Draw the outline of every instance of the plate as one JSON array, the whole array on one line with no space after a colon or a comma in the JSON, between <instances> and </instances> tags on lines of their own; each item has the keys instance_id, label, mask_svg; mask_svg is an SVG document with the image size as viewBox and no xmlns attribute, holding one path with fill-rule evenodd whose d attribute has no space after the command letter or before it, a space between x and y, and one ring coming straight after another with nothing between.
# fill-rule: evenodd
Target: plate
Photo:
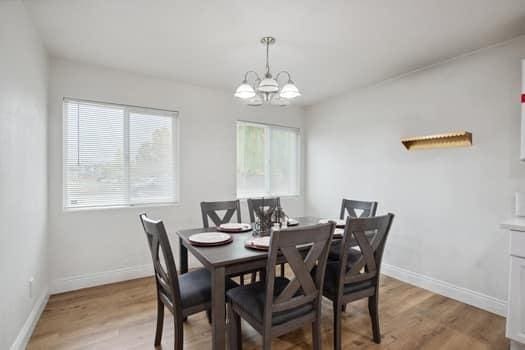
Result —
<instances>
[{"instance_id":1,"label":"plate","mask_svg":"<svg viewBox=\"0 0 525 350\"><path fill-rule=\"evenodd\" d=\"M295 219L288 219L288 221L287 225L290 226L295 226L299 225L299 221Z\"/></svg>"},{"instance_id":2,"label":"plate","mask_svg":"<svg viewBox=\"0 0 525 350\"><path fill-rule=\"evenodd\" d=\"M336 238L342 238L344 234L344 229L342 228L336 228L334 231L333 237Z\"/></svg>"},{"instance_id":3,"label":"plate","mask_svg":"<svg viewBox=\"0 0 525 350\"><path fill-rule=\"evenodd\" d=\"M268 250L269 248L270 241L271 237L270 236L267 236L263 237L255 237L250 239L245 242L245 246L248 248L260 250Z\"/></svg>"},{"instance_id":4,"label":"plate","mask_svg":"<svg viewBox=\"0 0 525 350\"><path fill-rule=\"evenodd\" d=\"M249 231L253 228L250 224L244 223L224 223L226 224L221 224L218 228L218 230L226 232L244 232Z\"/></svg>"},{"instance_id":5,"label":"plate","mask_svg":"<svg viewBox=\"0 0 525 350\"><path fill-rule=\"evenodd\" d=\"M192 245L205 246L214 246L221 245L229 243L233 241L233 237L227 233L219 232L205 232L203 233L199 233L191 235L188 239Z\"/></svg>"},{"instance_id":6,"label":"plate","mask_svg":"<svg viewBox=\"0 0 525 350\"><path fill-rule=\"evenodd\" d=\"M322 219L318 221L320 222L318 223L329 223L327 222L332 221L336 222L336 227L340 228L344 228L346 224L346 220L338 219Z\"/></svg>"}]
</instances>

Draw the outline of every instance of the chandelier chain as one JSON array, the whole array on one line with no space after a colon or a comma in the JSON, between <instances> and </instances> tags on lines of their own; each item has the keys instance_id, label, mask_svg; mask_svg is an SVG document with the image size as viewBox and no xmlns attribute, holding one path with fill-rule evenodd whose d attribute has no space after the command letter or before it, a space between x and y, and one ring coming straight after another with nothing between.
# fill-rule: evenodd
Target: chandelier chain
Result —
<instances>
[{"instance_id":1,"label":"chandelier chain","mask_svg":"<svg viewBox=\"0 0 525 350\"><path fill-rule=\"evenodd\" d=\"M266 76L268 76L270 75L269 58L269 41L267 41L266 44Z\"/></svg>"}]
</instances>

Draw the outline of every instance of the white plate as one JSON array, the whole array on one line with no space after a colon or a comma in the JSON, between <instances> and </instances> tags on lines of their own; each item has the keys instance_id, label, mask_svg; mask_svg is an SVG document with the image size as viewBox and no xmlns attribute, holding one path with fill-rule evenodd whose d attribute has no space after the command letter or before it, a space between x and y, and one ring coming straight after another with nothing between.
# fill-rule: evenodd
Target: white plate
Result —
<instances>
[{"instance_id":1,"label":"white plate","mask_svg":"<svg viewBox=\"0 0 525 350\"><path fill-rule=\"evenodd\" d=\"M327 222L332 221L336 222L336 226L339 227L344 227L346 225L346 221L345 220L337 219L323 219L319 220L319 223L329 223Z\"/></svg>"},{"instance_id":2,"label":"white plate","mask_svg":"<svg viewBox=\"0 0 525 350\"><path fill-rule=\"evenodd\" d=\"M251 225L246 223L224 223L226 224L222 224L218 227L222 230L227 231L244 231L251 230Z\"/></svg>"},{"instance_id":3,"label":"white plate","mask_svg":"<svg viewBox=\"0 0 525 350\"><path fill-rule=\"evenodd\" d=\"M204 233L199 233L191 235L188 239L191 243L207 245L214 245L229 242L232 238L230 234L219 232L206 232Z\"/></svg>"},{"instance_id":4,"label":"white plate","mask_svg":"<svg viewBox=\"0 0 525 350\"><path fill-rule=\"evenodd\" d=\"M295 219L290 218L289 220L288 218L288 226L295 226L299 224L299 221Z\"/></svg>"},{"instance_id":5,"label":"white plate","mask_svg":"<svg viewBox=\"0 0 525 350\"><path fill-rule=\"evenodd\" d=\"M255 237L250 239L245 242L245 246L250 248L267 250L269 248L271 236L266 236L264 237Z\"/></svg>"},{"instance_id":6,"label":"white plate","mask_svg":"<svg viewBox=\"0 0 525 350\"><path fill-rule=\"evenodd\" d=\"M336 228L334 231L334 237L339 238L343 237L344 233L344 229L342 228Z\"/></svg>"}]
</instances>

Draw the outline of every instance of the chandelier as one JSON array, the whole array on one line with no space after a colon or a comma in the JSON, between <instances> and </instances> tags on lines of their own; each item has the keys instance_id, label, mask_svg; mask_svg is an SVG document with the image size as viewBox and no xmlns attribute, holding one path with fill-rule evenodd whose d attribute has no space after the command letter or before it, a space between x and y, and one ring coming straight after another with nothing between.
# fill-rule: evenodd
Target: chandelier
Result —
<instances>
[{"instance_id":1,"label":"chandelier","mask_svg":"<svg viewBox=\"0 0 525 350\"><path fill-rule=\"evenodd\" d=\"M260 42L266 46L266 71L262 80L255 71L249 71L244 74L244 79L235 92L234 96L240 99L249 106L260 106L264 104L268 104L280 106L285 106L289 105L291 100L301 95L291 78L290 74L286 71L282 71L276 74L275 80L270 72L269 59L269 46L275 43L275 38L271 37L263 37ZM279 85L279 77L286 75L287 79L284 84ZM250 83L249 77L253 77Z\"/></svg>"}]
</instances>

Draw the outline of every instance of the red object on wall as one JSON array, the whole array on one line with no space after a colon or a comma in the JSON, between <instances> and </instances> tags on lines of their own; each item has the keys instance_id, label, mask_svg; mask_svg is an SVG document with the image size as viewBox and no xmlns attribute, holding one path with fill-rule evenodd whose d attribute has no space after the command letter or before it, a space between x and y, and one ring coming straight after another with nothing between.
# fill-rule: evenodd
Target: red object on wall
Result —
<instances>
[{"instance_id":1,"label":"red object on wall","mask_svg":"<svg viewBox=\"0 0 525 350\"><path fill-rule=\"evenodd\" d=\"M521 97L521 103L525 103L525 94L522 94Z\"/></svg>"}]
</instances>

